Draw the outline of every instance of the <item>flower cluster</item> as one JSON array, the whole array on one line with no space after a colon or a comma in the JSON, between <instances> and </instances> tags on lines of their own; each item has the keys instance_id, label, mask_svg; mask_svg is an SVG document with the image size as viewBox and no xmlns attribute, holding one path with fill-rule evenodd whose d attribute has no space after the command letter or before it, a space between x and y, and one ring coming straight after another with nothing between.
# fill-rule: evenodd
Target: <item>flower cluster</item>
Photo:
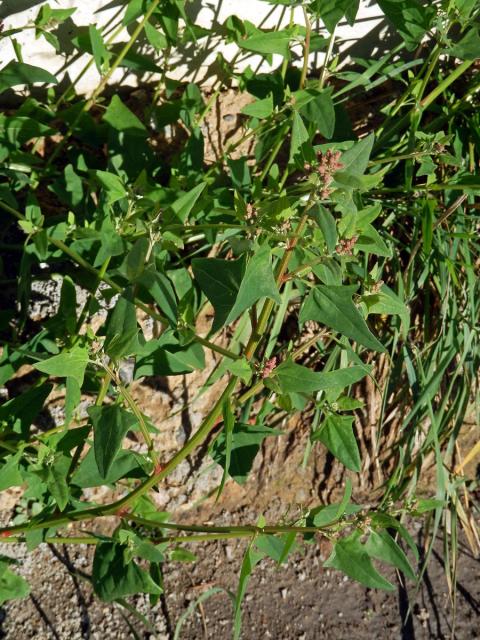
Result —
<instances>
[{"instance_id":1,"label":"flower cluster","mask_svg":"<svg viewBox=\"0 0 480 640\"><path fill-rule=\"evenodd\" d=\"M336 171L343 169L344 165L340 162L341 152L328 149L325 153L319 152L317 155L317 164L315 165L306 164L305 167L306 171L310 172L314 172L320 177L321 185L320 195L323 199L328 198L331 192L330 186L333 181L333 177Z\"/></svg>"},{"instance_id":2,"label":"flower cluster","mask_svg":"<svg viewBox=\"0 0 480 640\"><path fill-rule=\"evenodd\" d=\"M354 247L358 239L358 236L354 236L349 239L341 239L339 243L336 248L336 253L340 255L351 255Z\"/></svg>"},{"instance_id":3,"label":"flower cluster","mask_svg":"<svg viewBox=\"0 0 480 640\"><path fill-rule=\"evenodd\" d=\"M268 360L267 361L264 366L261 374L263 379L269 377L277 365L277 358L274 356Z\"/></svg>"},{"instance_id":4,"label":"flower cluster","mask_svg":"<svg viewBox=\"0 0 480 640\"><path fill-rule=\"evenodd\" d=\"M333 151L329 149L324 153L320 152L317 156L319 164L318 165L317 171L322 180L322 189L320 193L322 198L327 198L331 192L330 186L333 181L333 176L337 170L338 171L344 168L344 166L340 161L341 153L338 151Z\"/></svg>"},{"instance_id":5,"label":"flower cluster","mask_svg":"<svg viewBox=\"0 0 480 640\"><path fill-rule=\"evenodd\" d=\"M246 220L250 221L250 222L254 221L257 217L257 211L255 207L250 203L247 203L246 206L246 215L245 213Z\"/></svg>"}]
</instances>

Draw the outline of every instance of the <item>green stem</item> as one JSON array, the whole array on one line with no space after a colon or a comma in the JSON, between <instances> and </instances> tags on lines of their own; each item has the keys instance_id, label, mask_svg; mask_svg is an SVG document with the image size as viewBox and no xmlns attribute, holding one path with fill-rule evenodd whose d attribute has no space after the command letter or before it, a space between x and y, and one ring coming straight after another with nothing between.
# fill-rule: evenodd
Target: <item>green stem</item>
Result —
<instances>
[{"instance_id":1,"label":"green stem","mask_svg":"<svg viewBox=\"0 0 480 640\"><path fill-rule=\"evenodd\" d=\"M159 464L159 460L157 454L154 449L154 444L147 425L145 422L144 417L130 393L121 383L118 377L107 365L103 365L109 377L113 379L120 394L123 398L134 414L138 421L139 427L146 444L148 448L148 452L155 467Z\"/></svg>"},{"instance_id":2,"label":"green stem","mask_svg":"<svg viewBox=\"0 0 480 640\"><path fill-rule=\"evenodd\" d=\"M328 46L322 68L321 74L319 80L319 88L321 91L324 87L327 76L328 68L328 64L333 50L335 39L335 33L336 27L334 27L329 39Z\"/></svg>"},{"instance_id":3,"label":"green stem","mask_svg":"<svg viewBox=\"0 0 480 640\"><path fill-rule=\"evenodd\" d=\"M310 50L311 29L311 25L307 11L305 7L302 7L304 16L306 31L304 44L303 55L303 62L302 71L299 84L299 88L303 89L306 81L308 70L308 61Z\"/></svg>"},{"instance_id":4,"label":"green stem","mask_svg":"<svg viewBox=\"0 0 480 640\"><path fill-rule=\"evenodd\" d=\"M63 515L53 516L41 521L32 521L11 527L0 528L0 533L14 533L36 529L43 529L61 526L73 521L82 521L110 515L119 515L133 502L163 480L201 444L207 437L216 424L221 415L225 401L229 399L235 388L238 381L238 376L232 376L221 395L200 427L178 452L160 469L156 468L152 474L127 495L108 505L101 505L85 509L76 510ZM305 227L307 220L307 214L312 198L310 197L305 207L303 215L298 224L295 236L291 239L278 268L276 278L277 286L281 285L293 251ZM245 349L245 357L249 360L253 357L259 343L263 337L274 303L270 299L264 303L258 324L258 331L252 333Z\"/></svg>"}]
</instances>

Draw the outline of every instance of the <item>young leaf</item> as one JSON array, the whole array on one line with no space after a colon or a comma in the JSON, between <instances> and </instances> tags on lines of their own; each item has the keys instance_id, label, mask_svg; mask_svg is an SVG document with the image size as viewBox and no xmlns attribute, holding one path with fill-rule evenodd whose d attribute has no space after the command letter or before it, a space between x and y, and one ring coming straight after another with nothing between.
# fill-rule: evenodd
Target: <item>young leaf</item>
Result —
<instances>
[{"instance_id":1,"label":"young leaf","mask_svg":"<svg viewBox=\"0 0 480 640\"><path fill-rule=\"evenodd\" d=\"M337 569L341 571L351 578L370 588L381 589L389 591L394 591L395 587L376 571L364 547L359 541L357 532L346 538L342 539L335 543L334 549L331 555L324 564L324 567L329 567Z\"/></svg>"},{"instance_id":2,"label":"young leaf","mask_svg":"<svg viewBox=\"0 0 480 640\"><path fill-rule=\"evenodd\" d=\"M372 531L364 547L366 551L371 557L396 567L412 580L416 580L415 574L406 555L390 534L386 530L377 532Z\"/></svg>"},{"instance_id":3,"label":"young leaf","mask_svg":"<svg viewBox=\"0 0 480 640\"><path fill-rule=\"evenodd\" d=\"M308 214L316 221L320 228L326 243L327 249L330 254L334 252L337 245L337 229L336 220L328 209L317 202L314 206L309 209Z\"/></svg>"},{"instance_id":4,"label":"young leaf","mask_svg":"<svg viewBox=\"0 0 480 640\"><path fill-rule=\"evenodd\" d=\"M67 350L59 354L47 359L33 364L34 368L44 373L57 377L73 377L81 388L82 387L85 371L89 361L88 356L88 348L76 345L71 350Z\"/></svg>"},{"instance_id":5,"label":"young leaf","mask_svg":"<svg viewBox=\"0 0 480 640\"><path fill-rule=\"evenodd\" d=\"M158 306L161 313L169 320L172 327L177 327L178 312L176 295L171 282L167 276L162 273L155 270L155 267L152 266L145 269L136 279L137 283L146 289Z\"/></svg>"},{"instance_id":6,"label":"young leaf","mask_svg":"<svg viewBox=\"0 0 480 640\"><path fill-rule=\"evenodd\" d=\"M381 352L385 352L385 348L369 330L364 319L352 301L352 294L356 291L356 286L328 286L319 284L315 287L306 298L300 312L299 321L301 325L310 320L314 320L323 324L370 349Z\"/></svg>"},{"instance_id":7,"label":"young leaf","mask_svg":"<svg viewBox=\"0 0 480 640\"><path fill-rule=\"evenodd\" d=\"M141 593L162 594L162 588L154 582L149 574L133 561L125 562L124 553L125 547L117 543L108 541L102 541L96 546L93 564L92 579L93 588L98 597L102 600L109 602L131 595Z\"/></svg>"},{"instance_id":8,"label":"young leaf","mask_svg":"<svg viewBox=\"0 0 480 640\"><path fill-rule=\"evenodd\" d=\"M136 423L136 419L134 415L115 404L106 406L93 406L88 409L88 413L93 423L95 460L100 474L103 478L107 478L109 472L115 458L120 449L123 440L126 434L132 427Z\"/></svg>"},{"instance_id":9,"label":"young leaf","mask_svg":"<svg viewBox=\"0 0 480 640\"><path fill-rule=\"evenodd\" d=\"M132 282L137 280L144 270L145 262L149 249L150 244L148 238L139 238L133 245L126 258L126 271L128 279Z\"/></svg>"},{"instance_id":10,"label":"young leaf","mask_svg":"<svg viewBox=\"0 0 480 640\"><path fill-rule=\"evenodd\" d=\"M322 426L312 434L311 441L319 441L323 443L333 455L337 458L349 469L355 472L359 472L361 467L361 459L352 424L354 419L354 416L332 415L326 417Z\"/></svg>"}]
</instances>

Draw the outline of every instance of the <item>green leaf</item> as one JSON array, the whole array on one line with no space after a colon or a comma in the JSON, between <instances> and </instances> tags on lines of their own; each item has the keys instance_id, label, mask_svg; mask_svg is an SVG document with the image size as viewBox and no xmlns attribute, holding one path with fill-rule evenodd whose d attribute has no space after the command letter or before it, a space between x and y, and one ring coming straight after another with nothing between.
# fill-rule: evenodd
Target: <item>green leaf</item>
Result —
<instances>
[{"instance_id":1,"label":"green leaf","mask_svg":"<svg viewBox=\"0 0 480 640\"><path fill-rule=\"evenodd\" d=\"M280 563L286 560L288 553L292 550L291 537L289 534L281 536L264 534L256 537L255 542L255 546L265 555L273 559L275 562ZM290 547L285 555L285 547L287 543Z\"/></svg>"},{"instance_id":2,"label":"green leaf","mask_svg":"<svg viewBox=\"0 0 480 640\"><path fill-rule=\"evenodd\" d=\"M329 253L332 254L335 250L337 243L337 231L336 220L328 209L317 202L315 205L308 210L308 214L315 219L322 232Z\"/></svg>"},{"instance_id":3,"label":"green leaf","mask_svg":"<svg viewBox=\"0 0 480 640\"><path fill-rule=\"evenodd\" d=\"M149 574L133 561L125 562L124 553L125 547L114 542L106 541L100 543L96 546L92 574L92 582L95 593L102 601L110 602L131 595L140 593L161 594L162 590L153 580Z\"/></svg>"},{"instance_id":4,"label":"green leaf","mask_svg":"<svg viewBox=\"0 0 480 640\"><path fill-rule=\"evenodd\" d=\"M107 323L106 334L104 346L105 351L112 359L116 360L135 351L138 345L137 334L138 336L138 330L135 305L132 301L132 291L129 289L119 298L111 315Z\"/></svg>"},{"instance_id":5,"label":"green leaf","mask_svg":"<svg viewBox=\"0 0 480 640\"><path fill-rule=\"evenodd\" d=\"M139 278L137 275L137 283L146 289L158 306L161 314L165 316L173 327L176 327L178 315L177 301L172 284L168 277L163 273L156 271L154 267L149 267L143 271Z\"/></svg>"},{"instance_id":6,"label":"green leaf","mask_svg":"<svg viewBox=\"0 0 480 640\"><path fill-rule=\"evenodd\" d=\"M47 487L58 505L60 511L64 510L68 503L69 497L69 488L67 482L67 477L70 467L72 461L70 457L63 454L57 454L54 459L53 464L49 465L48 468L46 481Z\"/></svg>"},{"instance_id":7,"label":"green leaf","mask_svg":"<svg viewBox=\"0 0 480 640\"><path fill-rule=\"evenodd\" d=\"M311 437L312 441L319 441L323 443L333 455L337 458L349 469L355 472L359 472L361 467L361 460L359 450L353 430L353 416L339 415L332 414L327 416L320 428L313 432Z\"/></svg>"},{"instance_id":8,"label":"green leaf","mask_svg":"<svg viewBox=\"0 0 480 640\"><path fill-rule=\"evenodd\" d=\"M228 473L234 480L240 484L244 484L251 469L256 455L264 439L269 436L281 436L282 432L260 425L249 425L240 423L236 423L231 436L231 451L230 455L231 459L228 468ZM225 470L226 466L227 451L226 442L226 435L223 431L214 442L211 448L210 453L214 461L221 465Z\"/></svg>"},{"instance_id":9,"label":"green leaf","mask_svg":"<svg viewBox=\"0 0 480 640\"><path fill-rule=\"evenodd\" d=\"M419 45L424 35L431 26L436 16L436 9L428 3L417 0L378 0L378 4L386 16L396 28L406 44L407 49L412 50Z\"/></svg>"},{"instance_id":10,"label":"green leaf","mask_svg":"<svg viewBox=\"0 0 480 640\"><path fill-rule=\"evenodd\" d=\"M359 541L357 531L354 534L335 543L334 549L331 555L324 564L324 567L329 567L337 569L341 571L351 578L370 588L394 591L395 587L377 572L363 546Z\"/></svg>"},{"instance_id":11,"label":"green leaf","mask_svg":"<svg viewBox=\"0 0 480 640\"><path fill-rule=\"evenodd\" d=\"M301 115L309 122L315 125L316 128L325 138L330 139L333 135L335 127L335 111L330 92L325 91L319 92L312 90L305 90L313 95L313 99L309 100L300 110Z\"/></svg>"},{"instance_id":12,"label":"green leaf","mask_svg":"<svg viewBox=\"0 0 480 640\"><path fill-rule=\"evenodd\" d=\"M51 384L43 384L37 387L32 387L22 394L11 399L0 406L0 422L4 422L11 425L14 431L21 434L22 438L28 439L29 429L34 420L40 412L45 402L53 387Z\"/></svg>"},{"instance_id":13,"label":"green leaf","mask_svg":"<svg viewBox=\"0 0 480 640\"><path fill-rule=\"evenodd\" d=\"M281 300L273 273L271 261L271 252L269 246L265 244L258 249L250 259L248 263L237 294L235 302L226 319L225 323L228 324L236 320L241 313L250 307L261 298L269 298L280 304Z\"/></svg>"},{"instance_id":14,"label":"green leaf","mask_svg":"<svg viewBox=\"0 0 480 640\"><path fill-rule=\"evenodd\" d=\"M123 478L146 478L147 472L144 468L145 462L140 455L130 450L123 450L118 453L114 460L106 477L102 477L99 473L94 453L93 446L82 460L72 477L71 483L81 488L88 488L112 484Z\"/></svg>"},{"instance_id":15,"label":"green leaf","mask_svg":"<svg viewBox=\"0 0 480 640\"><path fill-rule=\"evenodd\" d=\"M106 406L93 406L88 409L88 413L92 421L94 436L94 448L95 458L100 475L104 478L107 477L114 460L120 449L123 440L126 434L137 421L136 417L132 414L115 404Z\"/></svg>"},{"instance_id":16,"label":"green leaf","mask_svg":"<svg viewBox=\"0 0 480 640\"><path fill-rule=\"evenodd\" d=\"M285 58L290 59L290 53L289 46L291 35L285 31L270 31L268 32L261 32L244 39L239 39L236 43L242 48L256 53L267 54L278 54Z\"/></svg>"},{"instance_id":17,"label":"green leaf","mask_svg":"<svg viewBox=\"0 0 480 640\"><path fill-rule=\"evenodd\" d=\"M215 311L215 315L212 327L212 332L218 331L226 322L231 310L235 304L245 270L245 261L243 257L236 260L223 260L215 258L194 258L192 261L192 267L195 279L213 306Z\"/></svg>"},{"instance_id":18,"label":"green leaf","mask_svg":"<svg viewBox=\"0 0 480 640\"><path fill-rule=\"evenodd\" d=\"M355 244L355 249L366 252L390 258L392 257L392 251L386 244L376 229L372 225L367 224L362 232L359 236Z\"/></svg>"},{"instance_id":19,"label":"green leaf","mask_svg":"<svg viewBox=\"0 0 480 640\"><path fill-rule=\"evenodd\" d=\"M385 353L385 349L370 331L364 319L352 301L352 296L357 286L328 286L319 284L315 287L306 298L300 311L299 322L302 326L307 320L313 320L323 324L370 349Z\"/></svg>"},{"instance_id":20,"label":"green leaf","mask_svg":"<svg viewBox=\"0 0 480 640\"><path fill-rule=\"evenodd\" d=\"M170 207L178 219L184 224L191 211L205 188L206 183L201 183L188 192L179 197L176 201L171 204Z\"/></svg>"},{"instance_id":21,"label":"green leaf","mask_svg":"<svg viewBox=\"0 0 480 640\"><path fill-rule=\"evenodd\" d=\"M160 52L164 50L168 45L167 39L163 33L157 28L147 21L144 26L145 34L149 42L156 50Z\"/></svg>"},{"instance_id":22,"label":"green leaf","mask_svg":"<svg viewBox=\"0 0 480 640\"><path fill-rule=\"evenodd\" d=\"M106 70L110 58L110 54L107 49L104 43L101 32L94 25L90 25L88 28L89 37L94 60L98 71L102 74Z\"/></svg>"},{"instance_id":23,"label":"green leaf","mask_svg":"<svg viewBox=\"0 0 480 640\"><path fill-rule=\"evenodd\" d=\"M233 640L239 640L241 631L241 604L247 588L249 578L256 565L262 560L264 556L263 552L259 552L253 548L253 542L249 544L249 545L243 559L236 596L234 608L234 629Z\"/></svg>"},{"instance_id":24,"label":"green leaf","mask_svg":"<svg viewBox=\"0 0 480 640\"><path fill-rule=\"evenodd\" d=\"M19 486L23 484L23 479L19 469L19 464L21 457L21 452L7 457L1 461L0 472L0 492L14 486Z\"/></svg>"},{"instance_id":25,"label":"green leaf","mask_svg":"<svg viewBox=\"0 0 480 640\"><path fill-rule=\"evenodd\" d=\"M366 304L369 314L394 315L405 316L409 317L409 310L406 304L390 289L386 285L382 285L382 287L378 293L370 294L362 296L362 301Z\"/></svg>"},{"instance_id":26,"label":"green leaf","mask_svg":"<svg viewBox=\"0 0 480 640\"><path fill-rule=\"evenodd\" d=\"M340 516L338 515L341 510L340 508L342 503L332 504L325 506L315 508L310 511L310 515L312 516L312 522L313 526L321 528L326 526L338 520ZM343 508L343 515L349 516L359 512L364 508L360 505L348 504Z\"/></svg>"},{"instance_id":27,"label":"green leaf","mask_svg":"<svg viewBox=\"0 0 480 640\"><path fill-rule=\"evenodd\" d=\"M108 107L103 116L103 120L107 122L112 128L120 132L126 132L126 133L145 138L148 134L146 128L136 115L132 113L128 107L124 105L120 98L114 94Z\"/></svg>"},{"instance_id":28,"label":"green leaf","mask_svg":"<svg viewBox=\"0 0 480 640\"><path fill-rule=\"evenodd\" d=\"M270 92L266 98L253 102L247 105L241 109L241 113L246 115L260 119L268 118L273 112L274 105L273 104L273 94Z\"/></svg>"},{"instance_id":29,"label":"green leaf","mask_svg":"<svg viewBox=\"0 0 480 640\"><path fill-rule=\"evenodd\" d=\"M311 394L317 391L322 390L342 388L349 386L362 379L371 369L370 367L357 365L325 373L321 372L315 372L304 366L297 364L290 359L279 365L273 372L279 384L282 391L286 393L290 392Z\"/></svg>"},{"instance_id":30,"label":"green leaf","mask_svg":"<svg viewBox=\"0 0 480 640\"><path fill-rule=\"evenodd\" d=\"M381 532L372 531L364 547L369 556L376 559L396 567L412 580L416 580L415 574L406 555L390 534L386 531L379 531Z\"/></svg>"},{"instance_id":31,"label":"green leaf","mask_svg":"<svg viewBox=\"0 0 480 640\"><path fill-rule=\"evenodd\" d=\"M59 354L40 362L34 363L34 368L42 372L55 377L69 377L74 378L80 387L83 385L85 371L89 361L87 348L77 345L70 350L66 350Z\"/></svg>"},{"instance_id":32,"label":"green leaf","mask_svg":"<svg viewBox=\"0 0 480 640\"><path fill-rule=\"evenodd\" d=\"M137 280L144 270L145 266L145 262L149 251L150 243L148 238L144 237L137 240L127 255L126 260L126 270L127 276L130 282Z\"/></svg>"},{"instance_id":33,"label":"green leaf","mask_svg":"<svg viewBox=\"0 0 480 640\"><path fill-rule=\"evenodd\" d=\"M480 35L478 26L472 26L460 40L452 47L448 51L449 54L457 58L464 60L474 60L480 58Z\"/></svg>"},{"instance_id":34,"label":"green leaf","mask_svg":"<svg viewBox=\"0 0 480 640\"><path fill-rule=\"evenodd\" d=\"M304 144L309 141L309 134L299 113L294 109L292 117L291 146L290 146L289 165L297 160L303 165L306 159L307 155L304 149Z\"/></svg>"},{"instance_id":35,"label":"green leaf","mask_svg":"<svg viewBox=\"0 0 480 640\"><path fill-rule=\"evenodd\" d=\"M111 204L127 196L127 191L120 177L115 174L106 171L96 170L95 174L101 185L105 188L107 197L107 203Z\"/></svg>"},{"instance_id":36,"label":"green leaf","mask_svg":"<svg viewBox=\"0 0 480 640\"><path fill-rule=\"evenodd\" d=\"M344 167L343 170L344 171L357 176L363 175L367 169L370 156L374 141L374 134L372 133L354 144L351 148L343 152L341 157L341 161Z\"/></svg>"},{"instance_id":37,"label":"green leaf","mask_svg":"<svg viewBox=\"0 0 480 640\"><path fill-rule=\"evenodd\" d=\"M0 93L9 88L24 85L30 85L40 83L58 84L58 80L49 72L42 68L15 61L10 61L7 65L0 70Z\"/></svg>"},{"instance_id":38,"label":"green leaf","mask_svg":"<svg viewBox=\"0 0 480 640\"><path fill-rule=\"evenodd\" d=\"M29 595L30 591L30 586L26 580L9 569L6 561L2 560L0 563L0 605L3 605L6 601L10 600L23 598Z\"/></svg>"},{"instance_id":39,"label":"green leaf","mask_svg":"<svg viewBox=\"0 0 480 640\"><path fill-rule=\"evenodd\" d=\"M345 15L350 25L353 25L359 6L359 0L315 0L312 4L312 10L318 13L330 33L333 33L336 26Z\"/></svg>"},{"instance_id":40,"label":"green leaf","mask_svg":"<svg viewBox=\"0 0 480 640\"><path fill-rule=\"evenodd\" d=\"M187 345L182 345L174 336L172 332L166 331L159 340L150 340L141 348L137 352L137 360L135 368L135 379L145 376L163 376L185 374L191 373L196 370L202 370L205 366L205 360L204 351L201 345L197 342L193 342Z\"/></svg>"}]
</instances>

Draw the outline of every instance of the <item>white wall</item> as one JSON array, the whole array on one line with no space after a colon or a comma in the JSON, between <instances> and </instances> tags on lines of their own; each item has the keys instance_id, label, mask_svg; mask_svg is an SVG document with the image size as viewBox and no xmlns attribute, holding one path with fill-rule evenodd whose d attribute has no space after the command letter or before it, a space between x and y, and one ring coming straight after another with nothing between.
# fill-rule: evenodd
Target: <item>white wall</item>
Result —
<instances>
[{"instance_id":1,"label":"white wall","mask_svg":"<svg viewBox=\"0 0 480 640\"><path fill-rule=\"evenodd\" d=\"M234 14L243 19L247 19L258 25L271 13L262 26L271 27L276 25L282 10L281 6L274 7L263 0L202 0L202 7L196 19L197 24L208 27L213 20L222 24L228 16ZM210 42L208 52L204 51L205 41L200 41L200 50L193 60L181 55L172 59L167 75L174 79L200 81L206 74L207 69L215 59L217 52L221 51L227 60L231 60L238 50L235 44L222 45L220 50L215 42ZM65 58L56 54L54 48L42 37L36 40L33 29L24 29L15 37L22 46L24 62L45 68L61 79L65 72ZM99 27L112 24L120 6L104 9L113 3L109 0L50 0L51 8L77 8L71 19L79 26L94 24ZM336 44L344 49L364 36L378 25L382 17L381 11L372 0L361 0L361 6L354 28L342 22L336 31ZM44 2L36 0L3 0L0 4L0 16L4 23L4 30L26 26L32 22ZM100 75L93 64L77 84L77 90L88 95L98 84ZM16 56L9 38L2 38L0 42L0 68ZM125 69L117 69L110 81L114 83L120 81L125 84L137 85L138 79L134 74L126 75ZM68 72L71 79L76 78L91 56L85 55L68 65ZM242 61L246 56L242 54L239 68L249 65L256 69L261 59L252 55ZM116 37L115 42L127 41L129 36L124 28ZM302 11L298 6L295 10L295 22L303 24ZM311 64L318 65L322 60L321 53L311 57ZM283 22L288 24L290 8L287 8ZM261 71L268 71L270 67L265 62L261 67ZM273 66L278 65L280 57L274 56ZM209 75L205 82L212 82L216 79ZM329 35L323 28L320 34Z\"/></svg>"}]
</instances>

